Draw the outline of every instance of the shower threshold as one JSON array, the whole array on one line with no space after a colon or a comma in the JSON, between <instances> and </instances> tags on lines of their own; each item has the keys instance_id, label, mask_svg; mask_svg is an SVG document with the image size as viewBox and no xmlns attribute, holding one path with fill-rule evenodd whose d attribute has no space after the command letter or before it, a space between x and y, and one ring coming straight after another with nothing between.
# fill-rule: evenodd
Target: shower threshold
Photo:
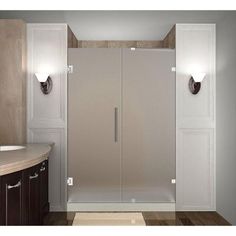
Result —
<instances>
[{"instance_id":1,"label":"shower threshold","mask_svg":"<svg viewBox=\"0 0 236 236\"><path fill-rule=\"evenodd\" d=\"M67 202L67 211L95 211L115 211L130 212L135 211L133 212L142 211L175 211L175 202L163 203L77 203Z\"/></svg>"}]
</instances>

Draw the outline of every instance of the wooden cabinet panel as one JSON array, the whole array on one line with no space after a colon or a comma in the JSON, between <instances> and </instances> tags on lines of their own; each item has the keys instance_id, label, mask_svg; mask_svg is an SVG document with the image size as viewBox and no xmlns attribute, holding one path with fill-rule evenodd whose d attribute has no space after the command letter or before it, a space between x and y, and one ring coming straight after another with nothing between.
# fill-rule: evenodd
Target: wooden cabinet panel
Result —
<instances>
[{"instance_id":1,"label":"wooden cabinet panel","mask_svg":"<svg viewBox=\"0 0 236 236\"><path fill-rule=\"evenodd\" d=\"M43 162L42 163L40 166L40 222L42 225L43 221L43 217L47 214L49 210L48 195L48 162L47 160Z\"/></svg>"},{"instance_id":2,"label":"wooden cabinet panel","mask_svg":"<svg viewBox=\"0 0 236 236\"><path fill-rule=\"evenodd\" d=\"M22 171L2 176L0 176L0 225L39 225L43 223L43 217L47 214L49 210L48 193L48 161L46 160L41 163L37 165Z\"/></svg>"},{"instance_id":3,"label":"wooden cabinet panel","mask_svg":"<svg viewBox=\"0 0 236 236\"><path fill-rule=\"evenodd\" d=\"M0 211L1 217L0 223L3 225L19 225L21 224L22 208L22 173L21 171L15 173L6 175L1 177L1 189L0 194L1 206Z\"/></svg>"},{"instance_id":4,"label":"wooden cabinet panel","mask_svg":"<svg viewBox=\"0 0 236 236\"><path fill-rule=\"evenodd\" d=\"M25 188L26 206L27 224L32 225L39 225L40 221L40 179L39 175L40 169L40 164L36 166L32 167L24 171L24 176Z\"/></svg>"}]
</instances>

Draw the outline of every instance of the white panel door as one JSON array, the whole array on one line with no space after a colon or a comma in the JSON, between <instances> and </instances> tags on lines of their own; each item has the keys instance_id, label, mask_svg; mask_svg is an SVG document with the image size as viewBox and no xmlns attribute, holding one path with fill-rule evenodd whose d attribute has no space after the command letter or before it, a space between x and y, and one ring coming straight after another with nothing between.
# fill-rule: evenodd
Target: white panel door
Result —
<instances>
[{"instance_id":1,"label":"white panel door","mask_svg":"<svg viewBox=\"0 0 236 236\"><path fill-rule=\"evenodd\" d=\"M115 202L120 201L120 129L120 119L121 63L121 49L85 48L82 49L69 49L68 59L69 63L73 65L73 73L69 75L68 88L68 176L73 178L73 186L68 186L68 202Z\"/></svg>"}]
</instances>

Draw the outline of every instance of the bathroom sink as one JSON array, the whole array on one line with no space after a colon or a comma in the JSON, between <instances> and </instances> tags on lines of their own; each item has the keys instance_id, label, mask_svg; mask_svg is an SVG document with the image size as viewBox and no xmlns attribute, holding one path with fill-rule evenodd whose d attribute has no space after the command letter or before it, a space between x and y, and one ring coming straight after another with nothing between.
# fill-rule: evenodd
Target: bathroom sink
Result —
<instances>
[{"instance_id":1,"label":"bathroom sink","mask_svg":"<svg viewBox=\"0 0 236 236\"><path fill-rule=\"evenodd\" d=\"M25 146L21 146L11 145L7 145L5 146L0 146L0 151L9 151L20 150L25 148Z\"/></svg>"}]
</instances>

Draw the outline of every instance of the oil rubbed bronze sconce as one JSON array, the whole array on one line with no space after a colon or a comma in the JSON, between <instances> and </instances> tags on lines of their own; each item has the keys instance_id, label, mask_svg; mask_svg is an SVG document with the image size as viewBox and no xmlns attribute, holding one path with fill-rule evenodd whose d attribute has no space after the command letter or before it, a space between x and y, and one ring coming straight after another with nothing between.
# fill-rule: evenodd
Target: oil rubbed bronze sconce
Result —
<instances>
[{"instance_id":1,"label":"oil rubbed bronze sconce","mask_svg":"<svg viewBox=\"0 0 236 236\"><path fill-rule=\"evenodd\" d=\"M50 93L52 89L52 84L53 86L52 80L49 75L50 74L44 73L35 73L36 78L37 78L40 83L40 87L42 92L46 95Z\"/></svg>"},{"instance_id":2,"label":"oil rubbed bronze sconce","mask_svg":"<svg viewBox=\"0 0 236 236\"><path fill-rule=\"evenodd\" d=\"M201 83L205 77L206 74L204 73L192 73L189 81L189 88L191 93L195 95L196 94L200 91L201 85Z\"/></svg>"}]
</instances>

